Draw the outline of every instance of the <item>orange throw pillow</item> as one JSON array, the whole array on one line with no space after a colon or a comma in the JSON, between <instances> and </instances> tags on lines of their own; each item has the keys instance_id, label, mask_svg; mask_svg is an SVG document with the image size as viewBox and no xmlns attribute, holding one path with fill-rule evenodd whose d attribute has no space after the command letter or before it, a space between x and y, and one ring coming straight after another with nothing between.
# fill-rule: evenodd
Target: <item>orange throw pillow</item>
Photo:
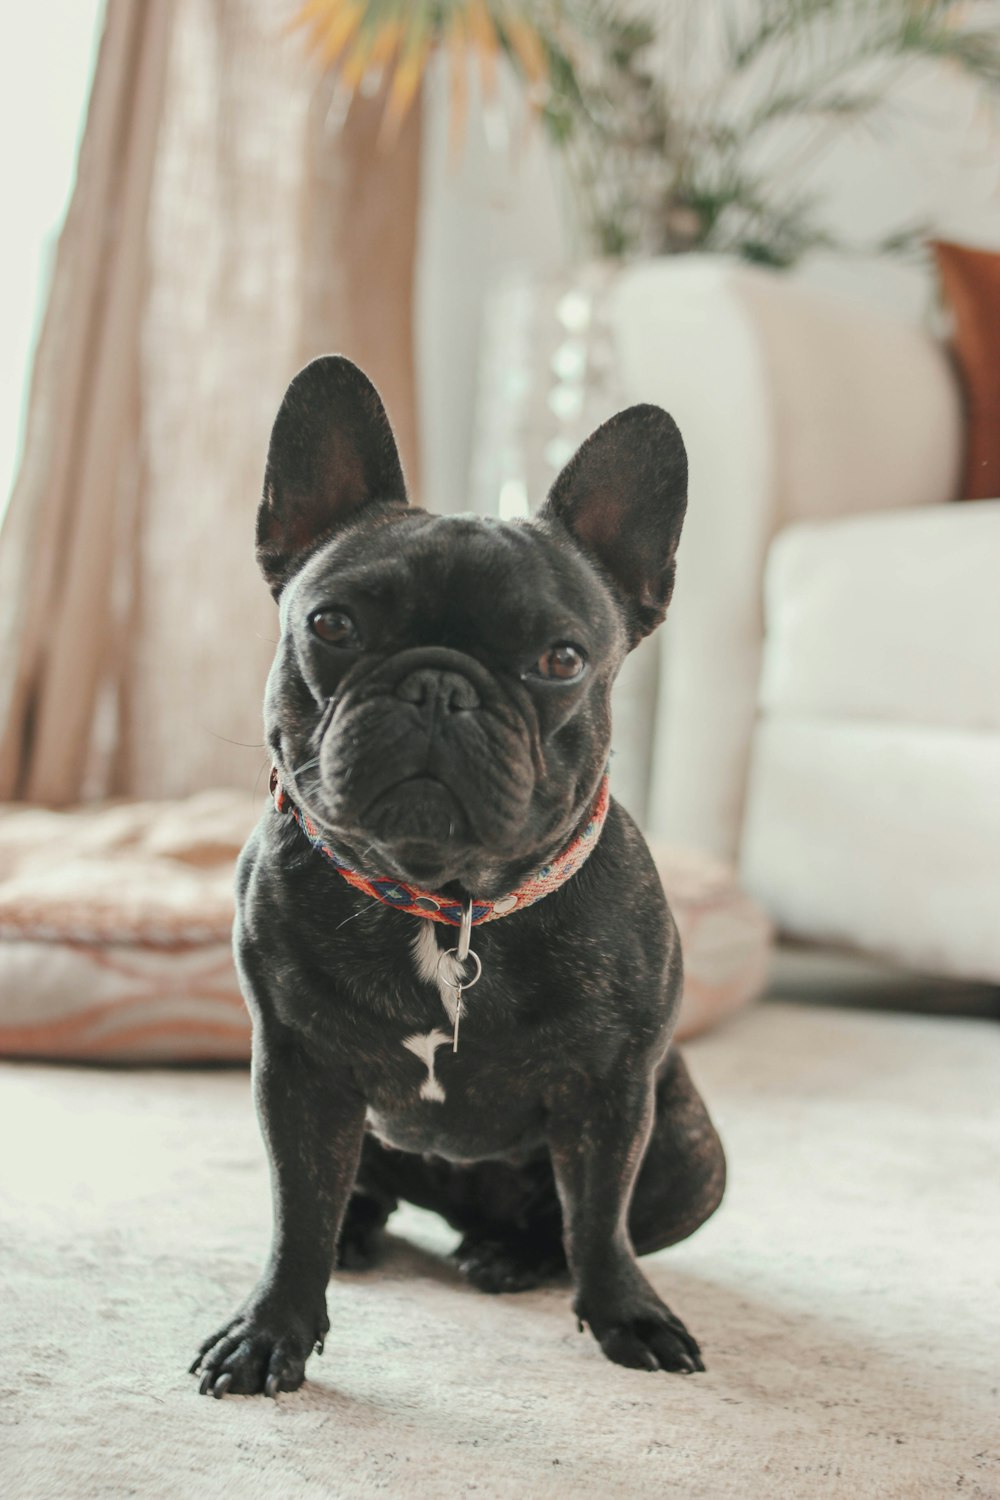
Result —
<instances>
[{"instance_id":1,"label":"orange throw pillow","mask_svg":"<svg viewBox=\"0 0 1000 1500\"><path fill-rule=\"evenodd\" d=\"M932 247L944 296L954 321L952 342L964 388L967 420L965 465L962 486L962 499L1000 499L1000 254L946 242L934 241Z\"/></svg>"}]
</instances>

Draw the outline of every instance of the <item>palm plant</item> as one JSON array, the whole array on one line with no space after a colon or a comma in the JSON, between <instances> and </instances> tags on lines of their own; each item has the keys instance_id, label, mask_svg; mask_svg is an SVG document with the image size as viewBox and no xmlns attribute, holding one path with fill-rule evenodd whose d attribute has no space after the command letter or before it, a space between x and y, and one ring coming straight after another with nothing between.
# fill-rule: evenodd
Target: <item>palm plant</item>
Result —
<instances>
[{"instance_id":1,"label":"palm plant","mask_svg":"<svg viewBox=\"0 0 1000 1500\"><path fill-rule=\"evenodd\" d=\"M448 53L453 136L460 137L465 117L468 55L477 55L486 92L492 88L498 60L505 55L547 133L563 153L583 226L594 248L603 254L672 253L699 248L732 253L776 266L789 266L809 249L841 243L825 225L809 181L823 155L850 129L864 128L876 144L890 132L902 84L922 67L962 75L976 83L991 110L1000 105L1000 16L996 0L694 0L662 0L654 7L605 0L308 0L298 16L323 60L336 69L349 95L375 72L387 80L386 133L389 138L412 103L433 49ZM879 249L904 250L926 226L908 227L884 239Z\"/></svg>"}]
</instances>

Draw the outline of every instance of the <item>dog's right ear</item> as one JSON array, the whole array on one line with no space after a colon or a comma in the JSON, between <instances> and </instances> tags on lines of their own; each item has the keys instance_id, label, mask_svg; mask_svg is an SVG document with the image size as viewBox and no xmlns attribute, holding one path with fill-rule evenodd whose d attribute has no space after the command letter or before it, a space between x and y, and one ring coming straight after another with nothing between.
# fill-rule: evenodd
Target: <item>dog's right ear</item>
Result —
<instances>
[{"instance_id":1,"label":"dog's right ear","mask_svg":"<svg viewBox=\"0 0 1000 1500\"><path fill-rule=\"evenodd\" d=\"M380 397L369 379L348 358L330 355L317 358L296 375L287 390L273 426L266 464L263 494L257 516L256 553L259 566L276 599L310 552L366 506L379 500L407 504L405 482L394 437Z\"/></svg>"}]
</instances>

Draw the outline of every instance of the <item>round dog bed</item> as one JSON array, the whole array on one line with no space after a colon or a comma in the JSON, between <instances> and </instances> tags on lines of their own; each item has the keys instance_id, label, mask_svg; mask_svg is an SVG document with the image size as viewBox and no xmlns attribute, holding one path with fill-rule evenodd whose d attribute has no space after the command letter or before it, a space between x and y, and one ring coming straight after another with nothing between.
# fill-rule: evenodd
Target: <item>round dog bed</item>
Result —
<instances>
[{"instance_id":1,"label":"round dog bed","mask_svg":"<svg viewBox=\"0 0 1000 1500\"><path fill-rule=\"evenodd\" d=\"M245 1061L249 1056L250 1028L229 951L234 860L260 809L260 800L234 791L213 791L170 803L129 802L61 811L14 805L0 808L0 1055L131 1062ZM700 854L660 846L653 853L681 933L685 959L685 990L679 1036L702 1031L759 993L766 974L771 929L762 911L739 889L731 870Z\"/></svg>"}]
</instances>

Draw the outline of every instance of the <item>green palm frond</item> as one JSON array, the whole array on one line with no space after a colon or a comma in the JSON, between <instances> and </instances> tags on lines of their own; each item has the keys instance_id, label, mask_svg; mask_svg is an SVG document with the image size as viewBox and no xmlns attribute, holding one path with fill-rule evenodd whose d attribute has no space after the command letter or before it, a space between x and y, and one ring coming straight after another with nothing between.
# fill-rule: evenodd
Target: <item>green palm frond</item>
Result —
<instances>
[{"instance_id":1,"label":"green palm frond","mask_svg":"<svg viewBox=\"0 0 1000 1500\"><path fill-rule=\"evenodd\" d=\"M335 68L348 95L376 76L386 85L386 137L390 140L416 96L433 51L448 53L453 137L462 135L469 55L476 59L484 91L489 93L501 58L514 71L534 112L561 153L588 238L600 254L669 253L696 248L727 251L770 265L788 266L809 251L839 243L822 223L822 207L804 188L816 163L841 134L863 126L892 134L894 89L916 68L945 68L966 77L1000 113L1000 0L740 0L675 0L652 11L648 0L306 0L296 19L325 65ZM916 226L886 237L877 247L882 253L912 254ZM711 60L709 76L690 89L684 66L691 56ZM792 153L770 150L794 125ZM771 167L765 174L758 164L770 151Z\"/></svg>"}]
</instances>

